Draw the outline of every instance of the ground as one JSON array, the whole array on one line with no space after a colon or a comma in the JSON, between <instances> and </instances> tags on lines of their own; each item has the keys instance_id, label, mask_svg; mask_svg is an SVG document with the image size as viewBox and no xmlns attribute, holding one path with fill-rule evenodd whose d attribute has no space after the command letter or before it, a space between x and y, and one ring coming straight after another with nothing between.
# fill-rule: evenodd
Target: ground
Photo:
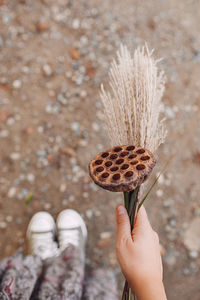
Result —
<instances>
[{"instance_id":1,"label":"ground","mask_svg":"<svg viewBox=\"0 0 200 300\"><path fill-rule=\"evenodd\" d=\"M99 93L100 82L107 83L109 65L121 42L127 44L130 50L147 42L150 48L155 48L154 57L163 59L159 64L160 69L165 71L167 80L166 89L163 99L163 113L166 119L168 134L166 141L156 154L158 163L152 177L152 181L169 159L168 167L146 202L146 206L152 225L159 235L162 248L164 267L164 278L168 299L199 300L200 296L199 276L200 272L199 242L200 194L199 178L200 174L200 87L199 72L200 68L199 1L191 0L150 1L138 0L110 1L102 0L58 1L0 0L0 238L0 258L9 256L19 247L25 248L24 243L27 224L34 213L41 210L46 210L56 217L62 209L71 208L78 210L86 221L89 233L87 252L87 266L93 268L99 266L112 267L119 279L119 290L124 282L115 255L115 205L122 202L122 194L106 192L93 184L88 175L88 162L100 151L109 147L109 141L105 127Z\"/></svg>"}]
</instances>

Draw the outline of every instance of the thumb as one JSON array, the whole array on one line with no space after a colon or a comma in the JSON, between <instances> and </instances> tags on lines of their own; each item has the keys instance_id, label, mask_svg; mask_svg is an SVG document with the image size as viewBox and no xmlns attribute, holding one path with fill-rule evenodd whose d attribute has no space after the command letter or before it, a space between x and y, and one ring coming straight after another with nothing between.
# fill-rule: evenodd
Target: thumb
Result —
<instances>
[{"instance_id":1,"label":"thumb","mask_svg":"<svg viewBox=\"0 0 200 300\"><path fill-rule=\"evenodd\" d=\"M117 244L119 245L126 241L127 241L127 239L131 238L131 231L129 218L126 210L124 206L122 205L118 205L116 209L116 213L117 231Z\"/></svg>"}]
</instances>

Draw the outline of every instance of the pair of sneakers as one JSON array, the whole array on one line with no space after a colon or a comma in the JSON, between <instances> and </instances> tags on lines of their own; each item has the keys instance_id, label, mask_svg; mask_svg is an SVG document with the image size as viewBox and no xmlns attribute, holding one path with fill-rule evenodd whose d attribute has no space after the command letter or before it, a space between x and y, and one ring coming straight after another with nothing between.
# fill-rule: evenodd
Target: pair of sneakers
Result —
<instances>
[{"instance_id":1,"label":"pair of sneakers","mask_svg":"<svg viewBox=\"0 0 200 300\"><path fill-rule=\"evenodd\" d=\"M58 215L56 223L51 215L47 212L39 212L34 215L31 220L28 226L27 232L27 236L29 251L30 254L37 255L43 259L57 256L67 247L71 244L77 247L84 251L87 237L87 229L85 223L80 214L75 211L76 210L68 209L64 210Z\"/></svg>"}]
</instances>

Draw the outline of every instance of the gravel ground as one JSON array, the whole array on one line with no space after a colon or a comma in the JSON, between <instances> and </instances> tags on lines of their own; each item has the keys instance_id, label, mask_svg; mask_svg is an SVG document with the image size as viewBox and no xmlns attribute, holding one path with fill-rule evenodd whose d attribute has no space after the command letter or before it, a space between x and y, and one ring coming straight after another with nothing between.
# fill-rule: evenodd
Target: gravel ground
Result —
<instances>
[{"instance_id":1,"label":"gravel ground","mask_svg":"<svg viewBox=\"0 0 200 300\"><path fill-rule=\"evenodd\" d=\"M109 64L122 41L132 50L146 41L151 48L155 48L155 56L164 58L159 66L165 70L168 80L164 97L164 112L168 129L168 136L165 144L161 146L157 154L158 166L152 176L152 180L171 156L168 168L149 198L146 205L153 226L159 233L163 254L165 281L168 299L200 300L199 278L200 274L200 196L199 178L200 174L200 81L199 77L200 59L200 38L199 34L200 4L197 0L150 1L138 0L111 1L101 0L58 1L0 0L0 238L0 257L11 255L19 247L24 247L26 227L31 216L37 211L46 210L56 217L61 210L67 208L77 209L83 216L87 224L89 232L87 267L105 266L113 268L119 279L119 289L123 282L116 259L114 246L115 236L115 205L122 202L122 195L103 191L92 183L88 175L88 162L98 152L110 146L105 128L99 96L99 86L101 82L106 83Z\"/></svg>"}]
</instances>

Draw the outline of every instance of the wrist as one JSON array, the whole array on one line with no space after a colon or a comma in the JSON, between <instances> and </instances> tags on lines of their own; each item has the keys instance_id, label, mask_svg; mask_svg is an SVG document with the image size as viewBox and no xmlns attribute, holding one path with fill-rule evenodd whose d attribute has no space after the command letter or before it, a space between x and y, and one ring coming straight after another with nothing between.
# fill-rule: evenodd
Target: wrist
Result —
<instances>
[{"instance_id":1,"label":"wrist","mask_svg":"<svg viewBox=\"0 0 200 300\"><path fill-rule=\"evenodd\" d=\"M135 292L136 295L138 300L164 300L168 299L166 297L164 286L162 279L158 278L154 278L150 277L152 278L145 278L135 281L137 282L131 281L130 282L130 286L133 292Z\"/></svg>"}]
</instances>

